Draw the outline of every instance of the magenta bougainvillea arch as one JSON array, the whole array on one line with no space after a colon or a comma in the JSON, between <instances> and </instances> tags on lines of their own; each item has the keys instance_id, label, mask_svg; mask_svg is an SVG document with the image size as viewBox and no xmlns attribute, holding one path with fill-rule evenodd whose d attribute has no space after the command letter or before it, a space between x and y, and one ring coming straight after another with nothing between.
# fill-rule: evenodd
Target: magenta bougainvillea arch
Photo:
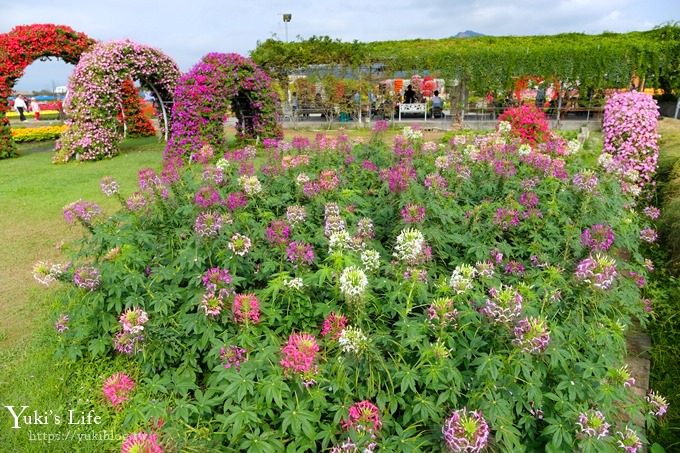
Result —
<instances>
[{"instance_id":1,"label":"magenta bougainvillea arch","mask_svg":"<svg viewBox=\"0 0 680 453\"><path fill-rule=\"evenodd\" d=\"M126 40L98 43L89 51L83 54L69 81L69 95L64 109L70 118L67 123L69 127L59 140L53 162L65 162L72 159L85 160L94 160L112 157L118 153L117 144L121 137L118 125L117 114L120 110L123 98L122 85L124 81L130 79L139 80L143 85L153 89L158 102L170 102L180 74L175 62L159 50Z\"/></svg>"},{"instance_id":2,"label":"magenta bougainvillea arch","mask_svg":"<svg viewBox=\"0 0 680 453\"><path fill-rule=\"evenodd\" d=\"M8 99L17 80L23 75L26 68L36 60L48 57L57 57L68 63L75 64L79 61L81 55L96 42L83 33L77 32L65 25L43 24L21 25L14 28L8 33L0 34L0 158L13 157L16 153L16 146L12 139L10 127L6 114L9 109Z\"/></svg>"},{"instance_id":3,"label":"magenta bougainvillea arch","mask_svg":"<svg viewBox=\"0 0 680 453\"><path fill-rule=\"evenodd\" d=\"M180 78L175 94L172 115L172 131L164 157L165 161L180 159L198 150L205 144L209 144L219 149L224 145L223 123L225 114L230 106L237 118L237 131L240 138L279 138L283 136L279 115L279 100L266 73L251 60L237 54L210 53Z\"/></svg>"}]
</instances>

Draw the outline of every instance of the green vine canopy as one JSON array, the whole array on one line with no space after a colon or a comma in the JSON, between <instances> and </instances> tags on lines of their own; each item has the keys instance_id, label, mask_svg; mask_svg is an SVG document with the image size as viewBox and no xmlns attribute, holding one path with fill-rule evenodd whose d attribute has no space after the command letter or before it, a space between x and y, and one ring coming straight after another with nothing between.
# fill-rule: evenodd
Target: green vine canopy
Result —
<instances>
[{"instance_id":1,"label":"green vine canopy","mask_svg":"<svg viewBox=\"0 0 680 453\"><path fill-rule=\"evenodd\" d=\"M646 79L646 84L668 89L680 89L680 25L668 24L646 32L606 33L595 35L572 33L546 36L453 38L373 42L368 43L344 42L326 37L313 37L304 41L285 43L272 38L260 43L251 55L254 61L275 77L282 79L293 69L322 64L356 67L381 64L385 72L430 70L448 79L464 80L473 89L480 92L510 88L517 77L532 75L579 83L582 87L591 89L627 87L635 74Z\"/></svg>"}]
</instances>

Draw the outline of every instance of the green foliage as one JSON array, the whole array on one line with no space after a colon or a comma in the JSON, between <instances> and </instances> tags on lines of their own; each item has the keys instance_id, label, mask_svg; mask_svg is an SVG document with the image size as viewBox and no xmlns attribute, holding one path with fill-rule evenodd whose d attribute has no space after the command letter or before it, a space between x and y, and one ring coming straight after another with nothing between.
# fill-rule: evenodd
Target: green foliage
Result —
<instances>
[{"instance_id":1,"label":"green foliage","mask_svg":"<svg viewBox=\"0 0 680 453\"><path fill-rule=\"evenodd\" d=\"M345 43L325 37L313 37L305 41L285 43L272 38L260 43L252 53L252 58L265 69L283 79L290 70L318 64L325 64L356 67L383 64L387 74L400 70L420 72L425 69L437 72L447 79L465 80L471 88L480 93L510 88L514 78L526 75L532 75L574 82L578 80L584 88L628 87L633 74L644 75L648 85L658 85L662 79L667 86L677 89L680 85L680 42L677 38L680 27L670 24L647 32L634 32L622 34L606 33L595 35L572 33L548 36L502 37L487 36L463 39L450 38L434 40L425 39L363 43Z\"/></svg>"},{"instance_id":2,"label":"green foliage","mask_svg":"<svg viewBox=\"0 0 680 453\"><path fill-rule=\"evenodd\" d=\"M361 432L344 432L339 425L353 403L367 399L378 406L383 425L376 441L387 451L432 451L441 447L441 424L453 409L481 410L490 425L495 448L506 451L572 451L580 446L596 452L611 446L610 441L578 440L576 423L579 413L597 406L616 430L645 408L639 399L609 376L624 363L626 327L636 318L645 319L638 288L628 272L645 275L639 242L640 218L625 208L629 201L615 180L602 173L595 194L581 192L564 177L548 176L517 155L517 144L503 136L481 138L476 146L455 145L447 150L423 143L412 130L393 151L377 141L351 148L345 141L320 138L311 150L301 140L286 154L287 170L280 167L281 154L269 147L262 193L250 197L247 205L228 214L223 206L212 206L231 218L216 237L201 237L193 227L202 210L192 200L203 185L203 167L191 166L181 172L177 183L146 193L154 201L139 210L122 209L107 220L89 224L94 234L83 239L71 269L90 263L101 271L101 287L93 292L66 286L60 298L58 313L68 313L71 319L60 349L61 357L98 359L113 354L113 340L120 331L118 317L125 309L140 308L149 314L140 353L135 356L142 371L146 401L138 397L124 410L138 422L158 415L166 419L165 436L178 450L223 448L228 445L255 451L323 450L351 435L362 444ZM367 338L355 352L347 352L330 336L318 339L320 350L311 370L312 385L304 385L302 375L281 368L282 348L292 333L305 332L317 336L329 312L343 313ZM522 315L544 319L551 339L545 352L530 354L515 344L514 321L495 323L480 313L494 290L513 287L523 299ZM610 253L620 274L610 290L600 290L574 278L574 269L589 253L579 240L582 230L595 224L609 224L617 237ZM241 324L230 314L233 297L214 318L199 307L206 291L200 278L212 267L228 269L236 294L255 293L261 308L260 322ZM268 243L266 229L272 220L284 218L288 205L305 205L308 219L292 227L291 239L313 244L317 259L309 266L288 261L285 244ZM324 214L329 202L335 202L350 234L356 235L360 218L371 217L375 235L332 251L324 229ZM359 298L345 296L341 276L349 266L363 267L361 248L377 250L381 256L377 270L366 270L369 286ZM406 262L396 259L396 239L406 226L419 228L432 251L432 258ZM487 260L491 252L504 254L502 266L489 262L495 273L470 279L470 288L458 292L449 283L454 268ZM538 210L510 228L498 224L499 209L523 210L521 195L530 189L538 198ZM238 162L232 162L224 172L225 183L214 186L222 198L244 189L237 172ZM247 361L227 369L219 352L230 345L247 349ZM444 297L456 311L452 324L432 315L431 303ZM301 171L325 186L318 195L306 195L295 181ZM412 203L426 208L425 221L409 226L400 210ZM254 247L242 257L229 249L234 233L248 235ZM582 154L565 158L569 174L581 169L593 156ZM446 190L429 190L421 183L436 172L448 182ZM401 190L391 187L397 174L412 174L416 177ZM515 167L516 176L497 174L496 157ZM503 270L511 260L527 267L522 273ZM384 170L383 177L361 165L367 159ZM565 147L558 140L552 160L560 162ZM289 164L300 154L308 155L309 163ZM289 286L291 278L300 278L304 285L300 290ZM327 188L332 175L340 186ZM176 399L160 406L154 399ZM414 159L400 159L410 149Z\"/></svg>"}]
</instances>

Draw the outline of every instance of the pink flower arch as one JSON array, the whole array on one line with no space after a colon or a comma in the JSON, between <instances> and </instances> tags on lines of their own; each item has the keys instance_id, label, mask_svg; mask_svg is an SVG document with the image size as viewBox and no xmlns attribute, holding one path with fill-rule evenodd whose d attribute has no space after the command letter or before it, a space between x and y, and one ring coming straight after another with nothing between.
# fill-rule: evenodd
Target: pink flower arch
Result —
<instances>
[{"instance_id":1,"label":"pink flower arch","mask_svg":"<svg viewBox=\"0 0 680 453\"><path fill-rule=\"evenodd\" d=\"M81 56L80 60L69 80L69 97L64 107L70 118L67 123L69 127L58 142L53 161L60 163L74 159L81 160L96 160L115 156L118 152L117 144L120 138L117 116L122 104L122 85L125 80L131 79L141 81L142 85L152 89L158 103L170 103L180 72L175 62L159 50L127 40L98 43L89 51Z\"/></svg>"},{"instance_id":2,"label":"pink flower arch","mask_svg":"<svg viewBox=\"0 0 680 453\"><path fill-rule=\"evenodd\" d=\"M277 94L273 91L269 76L251 60L235 53L209 53L187 73L181 77L174 95L174 101L172 113L172 132L164 156L164 162L176 164L206 144L210 144L218 150L224 146L223 122L225 114L230 106L237 118L237 132L240 138L282 138L282 131L279 114L280 108Z\"/></svg>"}]
</instances>

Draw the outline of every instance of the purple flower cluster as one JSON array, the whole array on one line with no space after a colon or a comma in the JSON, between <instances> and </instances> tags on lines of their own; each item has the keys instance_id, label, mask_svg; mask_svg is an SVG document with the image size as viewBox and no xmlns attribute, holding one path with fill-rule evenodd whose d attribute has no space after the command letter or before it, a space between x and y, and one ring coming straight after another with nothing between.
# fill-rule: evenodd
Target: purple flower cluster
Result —
<instances>
[{"instance_id":1,"label":"purple flower cluster","mask_svg":"<svg viewBox=\"0 0 680 453\"><path fill-rule=\"evenodd\" d=\"M100 186L103 193L108 197L112 196L119 193L119 186L118 182L114 180L111 176L105 176L100 182Z\"/></svg>"},{"instance_id":2,"label":"purple flower cluster","mask_svg":"<svg viewBox=\"0 0 680 453\"><path fill-rule=\"evenodd\" d=\"M196 193L194 197L194 203L201 208L206 209L221 204L222 201L220 195L214 187L208 186L204 186L199 189Z\"/></svg>"},{"instance_id":3,"label":"purple flower cluster","mask_svg":"<svg viewBox=\"0 0 680 453\"><path fill-rule=\"evenodd\" d=\"M633 170L638 176L637 181L630 181L641 189L652 183L658 160L657 127L657 121L659 113L656 101L649 95L634 91L613 93L606 101L602 127L604 138L603 152L611 155L617 168L619 176L624 180L626 174Z\"/></svg>"},{"instance_id":4,"label":"purple flower cluster","mask_svg":"<svg viewBox=\"0 0 680 453\"><path fill-rule=\"evenodd\" d=\"M577 266L575 272L575 277L580 280L590 284L594 287L599 289L606 290L610 289L615 280L617 275L616 262L611 258L605 255L598 254L594 257L590 256L582 260Z\"/></svg>"},{"instance_id":5,"label":"purple flower cluster","mask_svg":"<svg viewBox=\"0 0 680 453\"><path fill-rule=\"evenodd\" d=\"M224 369L234 368L238 371L240 368L241 364L247 361L247 351L243 348L233 345L228 346L220 348L220 358L224 365Z\"/></svg>"},{"instance_id":6,"label":"purple flower cluster","mask_svg":"<svg viewBox=\"0 0 680 453\"><path fill-rule=\"evenodd\" d=\"M243 192L238 191L236 192L232 192L228 194L224 202L226 207L231 211L234 211L238 209L246 207L248 203L248 199L247 195Z\"/></svg>"},{"instance_id":7,"label":"purple flower cluster","mask_svg":"<svg viewBox=\"0 0 680 453\"><path fill-rule=\"evenodd\" d=\"M643 228L640 232L640 239L648 243L652 243L656 242L658 238L658 234L655 229L654 229L650 227L645 227L647 228Z\"/></svg>"},{"instance_id":8,"label":"purple flower cluster","mask_svg":"<svg viewBox=\"0 0 680 453\"><path fill-rule=\"evenodd\" d=\"M61 314L55 323L55 328L58 333L62 333L69 329L69 328L68 324L70 319L68 315L66 314Z\"/></svg>"},{"instance_id":9,"label":"purple flower cluster","mask_svg":"<svg viewBox=\"0 0 680 453\"><path fill-rule=\"evenodd\" d=\"M382 179L388 183L389 190L394 193L399 193L405 191L409 186L412 181L416 179L416 171L412 164L409 161L405 160L394 166L382 171L381 174Z\"/></svg>"},{"instance_id":10,"label":"purple flower cluster","mask_svg":"<svg viewBox=\"0 0 680 453\"><path fill-rule=\"evenodd\" d=\"M291 229L289 224L284 220L273 220L266 229L265 234L267 240L270 244L275 245L280 245L288 243L290 235Z\"/></svg>"},{"instance_id":11,"label":"purple flower cluster","mask_svg":"<svg viewBox=\"0 0 680 453\"><path fill-rule=\"evenodd\" d=\"M608 250L614 242L615 238L614 232L610 226L601 224L596 224L584 230L581 235L581 244L594 252L603 252Z\"/></svg>"},{"instance_id":12,"label":"purple flower cluster","mask_svg":"<svg viewBox=\"0 0 680 453\"><path fill-rule=\"evenodd\" d=\"M537 318L529 317L520 320L514 328L514 336L513 343L522 349L522 351L532 354L544 352L550 341L550 335L545 320Z\"/></svg>"},{"instance_id":13,"label":"purple flower cluster","mask_svg":"<svg viewBox=\"0 0 680 453\"><path fill-rule=\"evenodd\" d=\"M63 208L63 216L66 221L71 224L77 221L81 222L84 226L91 226L93 220L102 215L102 210L96 203L87 201L81 199L68 205Z\"/></svg>"},{"instance_id":14,"label":"purple flower cluster","mask_svg":"<svg viewBox=\"0 0 680 453\"><path fill-rule=\"evenodd\" d=\"M502 229L506 230L510 229L519 225L520 221L519 217L519 213L517 210L508 208L497 208L493 221L497 225Z\"/></svg>"},{"instance_id":15,"label":"purple flower cluster","mask_svg":"<svg viewBox=\"0 0 680 453\"><path fill-rule=\"evenodd\" d=\"M313 262L315 257L313 247L311 244L306 243L302 241L293 241L288 244L286 252L288 261L289 261L295 265L308 265Z\"/></svg>"},{"instance_id":16,"label":"purple flower cluster","mask_svg":"<svg viewBox=\"0 0 680 453\"><path fill-rule=\"evenodd\" d=\"M425 220L426 214L426 210L424 206L416 204L408 203L401 211L401 216L405 223L410 224L416 224L421 223Z\"/></svg>"},{"instance_id":17,"label":"purple flower cluster","mask_svg":"<svg viewBox=\"0 0 680 453\"><path fill-rule=\"evenodd\" d=\"M113 340L115 350L121 353L129 355L135 353L139 350L139 345L144 339L143 333L144 325L148 320L147 314L142 309L129 309L120 315L119 320L121 331L117 333Z\"/></svg>"},{"instance_id":18,"label":"purple flower cluster","mask_svg":"<svg viewBox=\"0 0 680 453\"><path fill-rule=\"evenodd\" d=\"M480 309L480 313L487 317L492 321L498 323L511 323L520 316L523 305L523 299L521 295L516 289L511 286L507 286L503 285L500 289L494 288L490 288L488 292L491 297L487 299L485 303Z\"/></svg>"},{"instance_id":19,"label":"purple flower cluster","mask_svg":"<svg viewBox=\"0 0 680 453\"><path fill-rule=\"evenodd\" d=\"M465 408L451 412L451 416L446 419L442 427L442 432L445 444L449 452L454 453L479 453L487 446L490 431L489 427L481 411L469 411Z\"/></svg>"},{"instance_id":20,"label":"purple flower cluster","mask_svg":"<svg viewBox=\"0 0 680 453\"><path fill-rule=\"evenodd\" d=\"M95 267L79 267L74 271L73 280L76 286L80 288L85 289L92 291L96 290L101 284L101 276L99 271Z\"/></svg>"},{"instance_id":21,"label":"purple flower cluster","mask_svg":"<svg viewBox=\"0 0 680 453\"><path fill-rule=\"evenodd\" d=\"M222 228L224 221L223 217L220 214L213 211L206 211L208 212L203 212L198 215L195 222L194 227L195 232L200 236L205 238L217 236Z\"/></svg>"},{"instance_id":22,"label":"purple flower cluster","mask_svg":"<svg viewBox=\"0 0 680 453\"><path fill-rule=\"evenodd\" d=\"M599 439L607 436L609 432L610 424L606 422L603 414L598 410L591 409L580 414L576 423L579 427L581 437L594 437Z\"/></svg>"}]
</instances>

